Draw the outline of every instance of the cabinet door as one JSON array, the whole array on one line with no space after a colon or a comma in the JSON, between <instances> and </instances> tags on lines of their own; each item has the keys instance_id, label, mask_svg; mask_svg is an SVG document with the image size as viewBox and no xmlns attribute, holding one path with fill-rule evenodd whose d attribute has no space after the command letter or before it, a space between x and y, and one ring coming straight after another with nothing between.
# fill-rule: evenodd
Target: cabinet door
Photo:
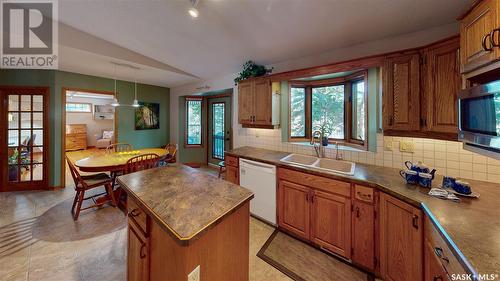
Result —
<instances>
[{"instance_id":1,"label":"cabinet door","mask_svg":"<svg viewBox=\"0 0 500 281\"><path fill-rule=\"evenodd\" d=\"M128 235L127 268L127 281L145 281L149 280L149 241L140 230L136 227L132 221L129 221L128 226Z\"/></svg>"},{"instance_id":2,"label":"cabinet door","mask_svg":"<svg viewBox=\"0 0 500 281\"><path fill-rule=\"evenodd\" d=\"M239 124L251 124L253 119L254 103L254 98L253 81L247 81L238 83L238 108Z\"/></svg>"},{"instance_id":3,"label":"cabinet door","mask_svg":"<svg viewBox=\"0 0 500 281\"><path fill-rule=\"evenodd\" d=\"M228 166L226 166L226 180L234 184L238 184L239 186L239 171L238 167Z\"/></svg>"},{"instance_id":4,"label":"cabinet door","mask_svg":"<svg viewBox=\"0 0 500 281\"><path fill-rule=\"evenodd\" d=\"M384 129L391 129L401 131L410 131L419 129L419 125L420 111L419 107L420 85L420 57L418 53L401 56L386 58L383 73L383 84L384 88L383 97L383 121Z\"/></svg>"},{"instance_id":5,"label":"cabinet door","mask_svg":"<svg viewBox=\"0 0 500 281\"><path fill-rule=\"evenodd\" d=\"M375 224L374 207L372 204L354 201L352 211L352 258L353 262L373 272L375 265L374 263L375 259L375 245L374 241L375 231Z\"/></svg>"},{"instance_id":6,"label":"cabinet door","mask_svg":"<svg viewBox=\"0 0 500 281\"><path fill-rule=\"evenodd\" d=\"M309 239L310 227L310 206L309 201L310 193L310 189L304 186L284 181L279 181L279 190L278 209L279 207L278 223L280 227L296 235L305 239Z\"/></svg>"},{"instance_id":7,"label":"cabinet door","mask_svg":"<svg viewBox=\"0 0 500 281\"><path fill-rule=\"evenodd\" d=\"M452 133L457 134L458 127L457 114L457 94L460 88L460 76L458 62L458 55L459 43L457 39L450 42L426 49L425 79L424 80L425 89L422 101L423 108L422 113L423 127L429 131L444 133Z\"/></svg>"},{"instance_id":8,"label":"cabinet door","mask_svg":"<svg viewBox=\"0 0 500 281\"><path fill-rule=\"evenodd\" d=\"M424 259L425 263L424 268L424 280L435 281L450 281L449 277L446 271L438 257L434 253L434 248L429 240L425 240L424 251Z\"/></svg>"},{"instance_id":9,"label":"cabinet door","mask_svg":"<svg viewBox=\"0 0 500 281\"><path fill-rule=\"evenodd\" d=\"M272 100L271 83L269 79L260 79L255 81L254 88L255 96L254 123L258 125L272 125Z\"/></svg>"},{"instance_id":10,"label":"cabinet door","mask_svg":"<svg viewBox=\"0 0 500 281\"><path fill-rule=\"evenodd\" d=\"M311 218L312 222L311 237L312 241L330 251L346 258L350 260L351 254L351 204L350 199L341 196L319 191L315 191L311 199L312 207L312 213Z\"/></svg>"},{"instance_id":11,"label":"cabinet door","mask_svg":"<svg viewBox=\"0 0 500 281\"><path fill-rule=\"evenodd\" d=\"M391 196L381 193L380 198L380 269L382 278L387 281L422 281L422 250L423 246L422 237L422 218L421 211Z\"/></svg>"},{"instance_id":12,"label":"cabinet door","mask_svg":"<svg viewBox=\"0 0 500 281\"><path fill-rule=\"evenodd\" d=\"M497 7L497 0L485 0L479 4L462 20L460 25L461 49L461 54L462 72L467 72L492 61L498 57L499 52L498 48L494 48L491 50L485 50L483 46L483 41L486 35L490 33L496 27ZM489 40L486 40L486 47L490 47Z\"/></svg>"}]
</instances>

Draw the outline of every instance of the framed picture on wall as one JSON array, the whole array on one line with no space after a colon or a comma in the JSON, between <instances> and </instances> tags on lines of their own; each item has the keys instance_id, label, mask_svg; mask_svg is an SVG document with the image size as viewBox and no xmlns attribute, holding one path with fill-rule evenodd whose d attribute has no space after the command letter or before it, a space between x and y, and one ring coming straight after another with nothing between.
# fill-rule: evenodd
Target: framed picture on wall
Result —
<instances>
[{"instance_id":1,"label":"framed picture on wall","mask_svg":"<svg viewBox=\"0 0 500 281\"><path fill-rule=\"evenodd\" d=\"M159 116L160 104L156 103L139 102L140 106L135 109L135 130L142 130L159 129Z\"/></svg>"}]
</instances>

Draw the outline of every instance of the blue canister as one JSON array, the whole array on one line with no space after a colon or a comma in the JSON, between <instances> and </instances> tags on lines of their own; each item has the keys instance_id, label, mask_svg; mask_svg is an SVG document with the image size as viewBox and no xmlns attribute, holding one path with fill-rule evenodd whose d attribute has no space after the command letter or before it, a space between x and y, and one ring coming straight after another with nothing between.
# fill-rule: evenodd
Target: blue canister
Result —
<instances>
[{"instance_id":1,"label":"blue canister","mask_svg":"<svg viewBox=\"0 0 500 281\"><path fill-rule=\"evenodd\" d=\"M414 184L418 183L419 175L418 177L418 172L417 172L413 170L400 170L399 174L400 172L401 177L403 177L408 184Z\"/></svg>"},{"instance_id":2,"label":"blue canister","mask_svg":"<svg viewBox=\"0 0 500 281\"><path fill-rule=\"evenodd\" d=\"M472 193L471 191L470 184L467 182L459 180L456 180L453 186L452 187L455 191L459 193L468 195Z\"/></svg>"},{"instance_id":3,"label":"blue canister","mask_svg":"<svg viewBox=\"0 0 500 281\"><path fill-rule=\"evenodd\" d=\"M429 173L420 173L418 174L419 180L419 184L424 187L430 188L432 186L432 182L434 175Z\"/></svg>"}]
</instances>

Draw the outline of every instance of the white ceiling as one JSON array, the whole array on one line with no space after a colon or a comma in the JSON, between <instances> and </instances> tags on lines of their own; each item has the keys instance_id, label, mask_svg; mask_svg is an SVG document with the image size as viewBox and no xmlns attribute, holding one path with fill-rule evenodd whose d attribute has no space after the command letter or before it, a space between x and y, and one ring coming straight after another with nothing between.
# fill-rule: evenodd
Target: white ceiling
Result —
<instances>
[{"instance_id":1,"label":"white ceiling","mask_svg":"<svg viewBox=\"0 0 500 281\"><path fill-rule=\"evenodd\" d=\"M139 81L171 87L237 72L246 60L251 59L262 64L272 64L365 42L426 29L455 22L458 15L470 4L470 0L262 0L200 0L198 8L200 15L196 20L188 16L189 0L154 1L150 0L109 0L105 1L85 0L60 0L59 5L59 20L69 26L106 41L162 63L165 67L145 62L133 62L147 69L139 75ZM92 51L95 45L82 42L79 48L62 46L60 65L63 70L112 77L112 66L108 63L114 56ZM73 33L61 32L60 41L64 45L64 37Z\"/></svg>"}]
</instances>

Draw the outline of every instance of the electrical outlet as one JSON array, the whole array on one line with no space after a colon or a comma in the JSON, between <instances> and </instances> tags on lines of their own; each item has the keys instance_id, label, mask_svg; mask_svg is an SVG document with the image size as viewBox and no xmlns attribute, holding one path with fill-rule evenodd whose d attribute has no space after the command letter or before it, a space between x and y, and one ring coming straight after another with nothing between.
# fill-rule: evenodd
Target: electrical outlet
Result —
<instances>
[{"instance_id":1,"label":"electrical outlet","mask_svg":"<svg viewBox=\"0 0 500 281\"><path fill-rule=\"evenodd\" d=\"M414 142L410 141L400 141L400 145L399 150L402 152L408 152L413 153L415 149L415 145Z\"/></svg>"},{"instance_id":2,"label":"electrical outlet","mask_svg":"<svg viewBox=\"0 0 500 281\"><path fill-rule=\"evenodd\" d=\"M393 149L393 142L391 141L384 141L384 149L387 151L392 151Z\"/></svg>"},{"instance_id":3,"label":"electrical outlet","mask_svg":"<svg viewBox=\"0 0 500 281\"><path fill-rule=\"evenodd\" d=\"M199 265L190 273L189 273L188 277L188 281L199 281L200 279L200 265Z\"/></svg>"}]
</instances>

